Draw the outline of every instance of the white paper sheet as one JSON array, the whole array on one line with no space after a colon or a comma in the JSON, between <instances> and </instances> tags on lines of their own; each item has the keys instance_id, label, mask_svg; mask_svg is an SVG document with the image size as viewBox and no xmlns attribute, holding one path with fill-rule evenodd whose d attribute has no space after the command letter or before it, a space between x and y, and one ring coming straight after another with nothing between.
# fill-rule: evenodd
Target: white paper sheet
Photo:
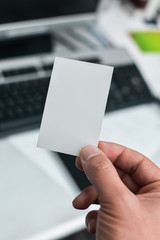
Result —
<instances>
[{"instance_id":1,"label":"white paper sheet","mask_svg":"<svg viewBox=\"0 0 160 240\"><path fill-rule=\"evenodd\" d=\"M55 61L50 83L47 97L42 120L38 142L37 146L45 149L69 154L78 156L82 148L87 145L97 145L98 143L101 127L108 95L113 69L113 67L89 63L57 57Z\"/></svg>"}]
</instances>

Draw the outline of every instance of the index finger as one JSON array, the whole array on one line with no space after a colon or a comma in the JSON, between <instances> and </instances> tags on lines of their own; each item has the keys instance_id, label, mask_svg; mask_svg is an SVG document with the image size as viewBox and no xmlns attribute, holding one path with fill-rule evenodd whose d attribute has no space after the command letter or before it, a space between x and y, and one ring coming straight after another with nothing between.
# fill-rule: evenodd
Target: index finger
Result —
<instances>
[{"instance_id":1,"label":"index finger","mask_svg":"<svg viewBox=\"0 0 160 240\"><path fill-rule=\"evenodd\" d=\"M98 146L106 155L111 161L114 165L115 166L128 173L133 177L134 181L138 183L140 186L144 186L157 181L160 181L160 171L159 167L154 164L153 162L143 155L138 152L135 151L118 144L100 141Z\"/></svg>"}]
</instances>

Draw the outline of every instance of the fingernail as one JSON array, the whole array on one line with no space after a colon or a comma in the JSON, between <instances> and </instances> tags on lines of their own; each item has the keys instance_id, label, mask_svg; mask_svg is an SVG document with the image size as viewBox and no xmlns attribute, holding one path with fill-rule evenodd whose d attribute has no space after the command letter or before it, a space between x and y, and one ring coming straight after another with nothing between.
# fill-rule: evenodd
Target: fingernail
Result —
<instances>
[{"instance_id":1,"label":"fingernail","mask_svg":"<svg viewBox=\"0 0 160 240\"><path fill-rule=\"evenodd\" d=\"M89 232L92 232L95 227L96 223L95 219L90 219L90 221L88 221L87 226Z\"/></svg>"},{"instance_id":2,"label":"fingernail","mask_svg":"<svg viewBox=\"0 0 160 240\"><path fill-rule=\"evenodd\" d=\"M85 161L89 160L91 157L101 154L101 151L95 146L88 146L84 148L83 148L80 154L81 159Z\"/></svg>"}]
</instances>

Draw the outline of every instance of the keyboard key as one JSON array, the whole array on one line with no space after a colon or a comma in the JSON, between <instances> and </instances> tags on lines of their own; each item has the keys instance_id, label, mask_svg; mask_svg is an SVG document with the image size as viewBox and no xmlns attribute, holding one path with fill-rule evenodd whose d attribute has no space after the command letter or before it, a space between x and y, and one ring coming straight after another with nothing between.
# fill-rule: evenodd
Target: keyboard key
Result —
<instances>
[{"instance_id":1,"label":"keyboard key","mask_svg":"<svg viewBox=\"0 0 160 240\"><path fill-rule=\"evenodd\" d=\"M35 67L28 67L24 68L14 69L5 70L3 71L3 75L6 77L13 77L18 75L31 74L35 73L37 72Z\"/></svg>"},{"instance_id":2,"label":"keyboard key","mask_svg":"<svg viewBox=\"0 0 160 240\"><path fill-rule=\"evenodd\" d=\"M100 63L100 59L96 58L88 58L86 59L81 59L79 60L92 63L96 63L99 64Z\"/></svg>"},{"instance_id":3,"label":"keyboard key","mask_svg":"<svg viewBox=\"0 0 160 240\"><path fill-rule=\"evenodd\" d=\"M22 117L24 115L24 111L23 111L22 107L18 106L14 109L16 110L14 111L17 118Z\"/></svg>"},{"instance_id":4,"label":"keyboard key","mask_svg":"<svg viewBox=\"0 0 160 240\"><path fill-rule=\"evenodd\" d=\"M52 71L53 65L54 64L45 64L44 66L43 64L43 69L46 71Z\"/></svg>"},{"instance_id":5,"label":"keyboard key","mask_svg":"<svg viewBox=\"0 0 160 240\"><path fill-rule=\"evenodd\" d=\"M4 120L4 115L0 110L0 122Z\"/></svg>"},{"instance_id":6,"label":"keyboard key","mask_svg":"<svg viewBox=\"0 0 160 240\"><path fill-rule=\"evenodd\" d=\"M6 105L10 107L13 107L15 104L13 99L12 98L8 98L6 101Z\"/></svg>"},{"instance_id":7,"label":"keyboard key","mask_svg":"<svg viewBox=\"0 0 160 240\"><path fill-rule=\"evenodd\" d=\"M0 112L5 108L5 104L3 100L0 98Z\"/></svg>"},{"instance_id":8,"label":"keyboard key","mask_svg":"<svg viewBox=\"0 0 160 240\"><path fill-rule=\"evenodd\" d=\"M10 119L8 120L14 119L14 110L10 108L11 109L7 109L5 115L6 119Z\"/></svg>"}]
</instances>

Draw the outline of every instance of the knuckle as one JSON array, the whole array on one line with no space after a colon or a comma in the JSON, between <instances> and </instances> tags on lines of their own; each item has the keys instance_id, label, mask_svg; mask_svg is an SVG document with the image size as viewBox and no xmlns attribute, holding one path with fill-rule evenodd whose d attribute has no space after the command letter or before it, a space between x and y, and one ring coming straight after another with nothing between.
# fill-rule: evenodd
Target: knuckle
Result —
<instances>
[{"instance_id":1,"label":"knuckle","mask_svg":"<svg viewBox=\"0 0 160 240\"><path fill-rule=\"evenodd\" d=\"M87 194L91 194L94 190L95 192L95 189L93 185L91 185L87 187L82 191L85 192Z\"/></svg>"},{"instance_id":2,"label":"knuckle","mask_svg":"<svg viewBox=\"0 0 160 240\"><path fill-rule=\"evenodd\" d=\"M90 161L89 164L90 169L95 172L99 172L108 169L106 168L110 168L112 165L111 161L110 161L103 156L99 157L101 156L97 156L89 160Z\"/></svg>"}]
</instances>

